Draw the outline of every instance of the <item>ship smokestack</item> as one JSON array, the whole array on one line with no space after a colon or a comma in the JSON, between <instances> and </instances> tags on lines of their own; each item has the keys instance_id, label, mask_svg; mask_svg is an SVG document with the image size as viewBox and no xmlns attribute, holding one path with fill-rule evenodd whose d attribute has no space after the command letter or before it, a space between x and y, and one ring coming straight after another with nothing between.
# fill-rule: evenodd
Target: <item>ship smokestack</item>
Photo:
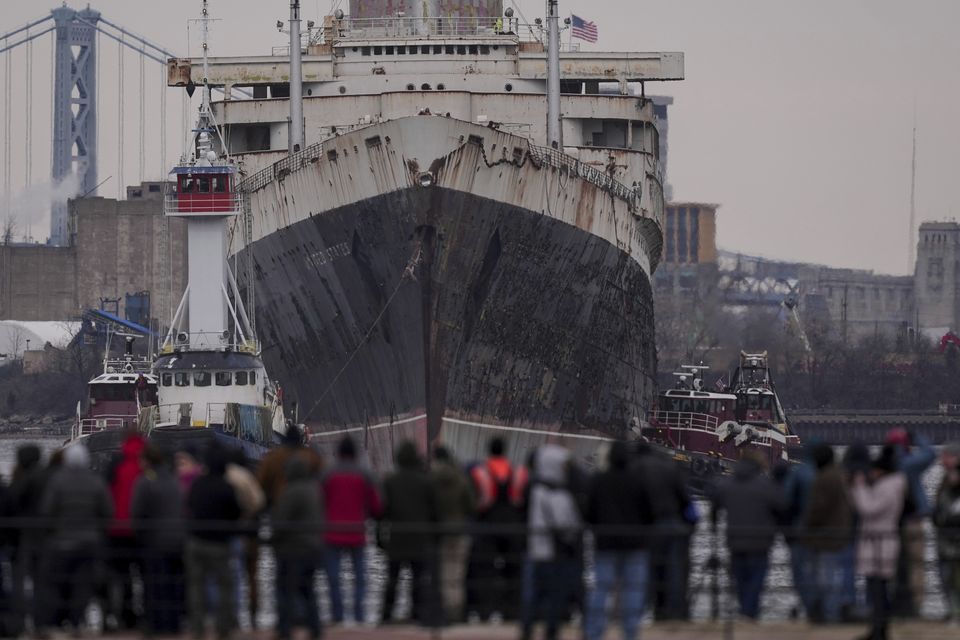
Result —
<instances>
[{"instance_id":1,"label":"ship smokestack","mask_svg":"<svg viewBox=\"0 0 960 640\"><path fill-rule=\"evenodd\" d=\"M396 17L401 12L408 17L488 17L495 18L503 15L503 0L350 0L349 11L352 18L362 19Z\"/></svg>"}]
</instances>

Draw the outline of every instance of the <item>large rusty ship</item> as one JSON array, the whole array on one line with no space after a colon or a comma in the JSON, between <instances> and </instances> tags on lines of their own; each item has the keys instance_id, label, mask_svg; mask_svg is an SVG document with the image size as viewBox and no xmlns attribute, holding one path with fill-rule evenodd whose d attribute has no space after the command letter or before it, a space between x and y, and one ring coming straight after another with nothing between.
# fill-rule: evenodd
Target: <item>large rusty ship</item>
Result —
<instances>
[{"instance_id":1,"label":"large rusty ship","mask_svg":"<svg viewBox=\"0 0 960 640\"><path fill-rule=\"evenodd\" d=\"M661 256L663 185L656 114L645 83L683 79L681 53L586 52L560 46L557 0L546 0L544 16L530 24L499 0L350 0L349 10L307 22L302 33L299 1L291 2L290 49L275 49L270 56L211 59L207 78L192 60L170 60L169 84L222 87L224 98L212 106L230 152L238 160L250 206L237 222L231 242L241 291L256 292L255 328L264 341L263 360L285 390L285 400L321 447L331 447L346 434L354 435L375 467L389 466L395 443L412 437L424 450L442 441L463 460L481 457L491 436L504 436L514 459L545 440L560 440L588 459L603 441L638 433L655 395L656 356L651 278Z\"/></svg>"}]
</instances>

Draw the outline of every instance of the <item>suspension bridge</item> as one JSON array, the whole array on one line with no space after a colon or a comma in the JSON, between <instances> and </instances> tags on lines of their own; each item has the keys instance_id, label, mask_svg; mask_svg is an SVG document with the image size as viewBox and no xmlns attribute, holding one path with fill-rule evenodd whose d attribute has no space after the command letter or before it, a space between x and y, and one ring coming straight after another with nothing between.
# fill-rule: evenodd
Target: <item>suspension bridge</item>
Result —
<instances>
[{"instance_id":1,"label":"suspension bridge","mask_svg":"<svg viewBox=\"0 0 960 640\"><path fill-rule=\"evenodd\" d=\"M126 184L163 179L168 169L168 149L175 147L178 155L188 126L190 99L183 90L170 94L166 80L166 61L178 56L170 50L114 22L94 8L74 9L64 4L48 14L0 36L0 76L4 90L1 119L3 152L0 242L45 242L56 247L68 244L67 197L98 195L124 197ZM112 175L101 175L98 169L106 164L114 168ZM50 76L41 69L52 68Z\"/></svg>"}]
</instances>

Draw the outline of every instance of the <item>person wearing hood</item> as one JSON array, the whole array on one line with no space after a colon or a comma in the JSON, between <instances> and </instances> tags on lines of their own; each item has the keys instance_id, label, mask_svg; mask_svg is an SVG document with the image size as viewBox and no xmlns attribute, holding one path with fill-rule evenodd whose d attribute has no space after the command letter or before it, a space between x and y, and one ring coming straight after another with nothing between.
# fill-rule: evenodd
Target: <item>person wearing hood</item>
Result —
<instances>
[{"instance_id":1,"label":"person wearing hood","mask_svg":"<svg viewBox=\"0 0 960 640\"><path fill-rule=\"evenodd\" d=\"M434 525L438 520L437 496L433 484L414 443L407 440L400 443L395 456L396 470L386 478L383 485L384 505L380 539L388 558L388 578L385 591L382 618L385 623L391 621L401 567L408 567L412 576L411 599L413 603L413 617L423 625L437 624L437 597L435 573L436 569Z\"/></svg>"},{"instance_id":2,"label":"person wearing hood","mask_svg":"<svg viewBox=\"0 0 960 640\"><path fill-rule=\"evenodd\" d=\"M314 450L307 446L303 431L292 421L288 421L286 431L283 436L281 446L272 449L260 462L257 467L257 479L267 501L267 505L271 506L283 490L287 475L287 464L290 457L294 455L298 455L304 458L313 474L319 475L322 462L320 455Z\"/></svg>"},{"instance_id":3,"label":"person wearing hood","mask_svg":"<svg viewBox=\"0 0 960 640\"><path fill-rule=\"evenodd\" d=\"M227 638L236 625L234 573L230 564L230 541L235 532L229 527L240 519L242 511L233 488L226 479L227 456L220 446L211 446L205 458L206 472L193 482L187 500L187 512L189 533L186 545L185 560L187 575L187 595L190 631L197 639L204 636L208 579L212 579L216 586L216 628L218 640Z\"/></svg>"},{"instance_id":4,"label":"person wearing hood","mask_svg":"<svg viewBox=\"0 0 960 640\"><path fill-rule=\"evenodd\" d=\"M322 631L314 582L314 575L318 567L322 548L321 530L323 522L320 487L316 472L305 457L295 455L288 457L283 487L273 503L271 517L276 564L275 580L277 616L277 632L279 640L288 640L291 636L293 617L299 605L306 614L306 623L312 639L320 638Z\"/></svg>"},{"instance_id":5,"label":"person wearing hood","mask_svg":"<svg viewBox=\"0 0 960 640\"><path fill-rule=\"evenodd\" d=\"M582 521L577 503L569 487L569 477L572 461L570 452L560 445L546 444L537 449L534 466L535 472L529 495L527 555L532 565L532 588L530 598L523 611L521 639L531 640L536 614L542 605L545 612L546 640L554 640L558 637L561 618L565 606L576 593L582 578L580 568Z\"/></svg>"},{"instance_id":6,"label":"person wearing hood","mask_svg":"<svg viewBox=\"0 0 960 640\"><path fill-rule=\"evenodd\" d=\"M44 605L36 622L39 637L45 635L45 630L58 622L58 612L64 611L75 632L79 635L87 605L93 594L97 562L103 552L106 528L114 514L110 494L104 481L90 469L90 455L84 444L75 444L66 448L63 455L63 466L53 474L44 493L39 512L41 516L49 520L51 529L43 573L47 577L38 581Z\"/></svg>"},{"instance_id":7,"label":"person wearing hood","mask_svg":"<svg viewBox=\"0 0 960 640\"><path fill-rule=\"evenodd\" d=\"M442 527L439 543L439 554L440 558L438 575L445 622L452 623L462 621L464 614L466 565L470 546L470 538L465 529L475 512L475 498L468 478L457 466L446 447L438 446L434 449L431 477L437 502L438 519Z\"/></svg>"},{"instance_id":8,"label":"person wearing hood","mask_svg":"<svg viewBox=\"0 0 960 640\"><path fill-rule=\"evenodd\" d=\"M629 450L626 442L616 441L609 447L608 468L595 476L588 492L585 519L594 527L595 551L595 584L589 600L586 622L586 640L601 640L606 627L607 597L619 582L620 607L624 640L637 639L645 603L649 572L650 529L655 524L650 490L640 475L629 470Z\"/></svg>"},{"instance_id":9,"label":"person wearing hood","mask_svg":"<svg viewBox=\"0 0 960 640\"><path fill-rule=\"evenodd\" d=\"M887 444L871 467L869 475L861 471L855 473L852 481L851 496L860 521L857 539L857 560L859 572L866 578L868 595L871 607L871 630L863 640L886 640L888 636L889 600L889 586L896 573L901 542L898 529L906 498L910 490L906 475L898 470L898 456L894 446Z\"/></svg>"},{"instance_id":10,"label":"person wearing hood","mask_svg":"<svg viewBox=\"0 0 960 640\"><path fill-rule=\"evenodd\" d=\"M726 539L730 554L731 574L736 587L741 616L757 620L760 612L760 600L769 564L769 555L777 530L786 510L786 499L781 489L766 475L766 459L754 451L746 451L736 467L733 475L718 484L715 497L716 508L726 512L727 520Z\"/></svg>"},{"instance_id":11,"label":"person wearing hood","mask_svg":"<svg viewBox=\"0 0 960 640\"><path fill-rule=\"evenodd\" d=\"M143 471L142 454L147 440L137 432L128 431L122 441L120 455L112 461L107 473L114 509L114 521L110 528L110 575L112 587L110 591L110 626L125 629L135 629L138 621L134 606L133 582L135 573L143 573L141 559L142 553L138 546L130 520L130 516L134 485Z\"/></svg>"},{"instance_id":12,"label":"person wearing hood","mask_svg":"<svg viewBox=\"0 0 960 640\"><path fill-rule=\"evenodd\" d=\"M144 552L143 567L144 600L147 630L155 634L180 634L181 618L185 609L183 587L183 552L185 529L183 516L184 502L179 482L173 470L171 455L149 443L143 453L145 471L135 483L131 507L132 524L139 543Z\"/></svg>"}]
</instances>

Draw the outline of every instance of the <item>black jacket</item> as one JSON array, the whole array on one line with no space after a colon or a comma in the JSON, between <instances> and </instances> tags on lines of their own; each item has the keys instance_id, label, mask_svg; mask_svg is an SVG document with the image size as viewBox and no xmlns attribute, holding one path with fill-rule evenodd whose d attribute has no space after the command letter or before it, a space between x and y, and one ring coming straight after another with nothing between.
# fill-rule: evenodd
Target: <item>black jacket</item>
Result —
<instances>
[{"instance_id":1,"label":"black jacket","mask_svg":"<svg viewBox=\"0 0 960 640\"><path fill-rule=\"evenodd\" d=\"M412 443L403 443L398 450L396 463L398 470L385 479L383 490L385 503L381 541L390 558L396 560L413 560L421 558L433 547L434 537L428 530L438 519L437 501L430 475L426 471Z\"/></svg>"},{"instance_id":2,"label":"black jacket","mask_svg":"<svg viewBox=\"0 0 960 640\"><path fill-rule=\"evenodd\" d=\"M183 515L183 497L178 479L170 469L163 467L145 471L135 482L131 505L131 514L134 530L140 542L150 550L158 551L177 552L182 548L185 532L185 525Z\"/></svg>"},{"instance_id":3,"label":"black jacket","mask_svg":"<svg viewBox=\"0 0 960 640\"><path fill-rule=\"evenodd\" d=\"M597 549L603 551L642 549L648 547L654 518L650 492L642 481L640 474L629 468L625 448L618 447L611 451L610 469L597 474L591 482L586 501L585 520L593 526Z\"/></svg>"},{"instance_id":4,"label":"black jacket","mask_svg":"<svg viewBox=\"0 0 960 640\"><path fill-rule=\"evenodd\" d=\"M758 464L748 459L744 459L738 464L732 477L724 479L717 488L715 499L717 508L727 511L727 544L730 551L736 553L766 553L772 545L780 520L787 509L787 501L782 489L769 478Z\"/></svg>"},{"instance_id":5,"label":"black jacket","mask_svg":"<svg viewBox=\"0 0 960 640\"><path fill-rule=\"evenodd\" d=\"M198 477L192 484L187 502L187 509L189 517L189 531L194 537L208 542L227 543L236 530L232 525L240 519L242 513L233 488L220 473L208 473Z\"/></svg>"}]
</instances>

